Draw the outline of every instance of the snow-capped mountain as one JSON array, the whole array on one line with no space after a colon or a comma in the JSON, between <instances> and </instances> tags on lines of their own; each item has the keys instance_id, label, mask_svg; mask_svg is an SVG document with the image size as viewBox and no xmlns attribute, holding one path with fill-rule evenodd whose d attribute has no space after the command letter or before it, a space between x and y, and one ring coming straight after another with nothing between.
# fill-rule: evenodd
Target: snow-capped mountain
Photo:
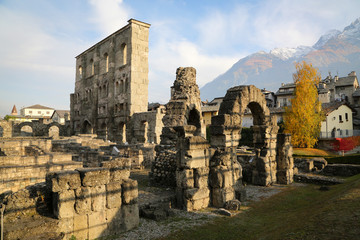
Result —
<instances>
[{"instance_id":1,"label":"snow-capped mountain","mask_svg":"<svg viewBox=\"0 0 360 240\"><path fill-rule=\"evenodd\" d=\"M299 46L295 48L276 48L270 51L270 55L271 54L283 60L286 60L292 58L297 58L302 56L314 50L314 48L306 46Z\"/></svg>"},{"instance_id":2,"label":"snow-capped mountain","mask_svg":"<svg viewBox=\"0 0 360 240\"><path fill-rule=\"evenodd\" d=\"M280 87L282 83L292 82L292 74L295 70L294 65L294 61L298 62L304 60L311 63L320 70L324 79L330 71L334 75L345 76L352 71L360 71L360 17L348 26L341 32L337 30L331 30L321 36L317 42L312 46L299 46L295 48L275 48L268 53L263 51L255 53L241 59L236 63L227 71L210 82L201 88L201 96L203 100L207 99L212 100L213 98L225 95L227 89L234 86L241 85L254 85L260 88L265 88L269 90L275 91Z\"/></svg>"},{"instance_id":3,"label":"snow-capped mountain","mask_svg":"<svg viewBox=\"0 0 360 240\"><path fill-rule=\"evenodd\" d=\"M332 38L336 37L341 34L341 31L337 30L334 29L329 31L325 34L320 37L320 38L313 46L314 49L320 49L323 45L324 47L324 44Z\"/></svg>"}]
</instances>

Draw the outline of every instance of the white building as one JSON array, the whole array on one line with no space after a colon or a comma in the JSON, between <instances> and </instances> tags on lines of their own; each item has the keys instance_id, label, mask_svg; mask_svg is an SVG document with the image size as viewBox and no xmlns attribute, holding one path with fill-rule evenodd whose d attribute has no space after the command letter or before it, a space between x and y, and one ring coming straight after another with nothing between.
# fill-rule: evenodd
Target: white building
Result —
<instances>
[{"instance_id":1,"label":"white building","mask_svg":"<svg viewBox=\"0 0 360 240\"><path fill-rule=\"evenodd\" d=\"M326 103L322 104L322 109L325 114L326 118L321 124L321 133L320 137L323 138L334 138L334 137L338 138L349 137L354 135L353 124L353 109L349 105L344 102L332 102L330 103Z\"/></svg>"},{"instance_id":2,"label":"white building","mask_svg":"<svg viewBox=\"0 0 360 240\"><path fill-rule=\"evenodd\" d=\"M36 118L48 118L50 119L53 114L55 110L52 108L51 108L37 104L32 106L22 108L20 111L20 113L22 116Z\"/></svg>"}]
</instances>

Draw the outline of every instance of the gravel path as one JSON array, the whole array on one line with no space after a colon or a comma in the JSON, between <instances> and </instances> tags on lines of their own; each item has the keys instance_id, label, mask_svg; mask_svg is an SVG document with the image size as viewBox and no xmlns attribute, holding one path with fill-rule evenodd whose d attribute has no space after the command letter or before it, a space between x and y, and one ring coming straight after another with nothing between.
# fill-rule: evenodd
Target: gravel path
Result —
<instances>
[{"instance_id":1,"label":"gravel path","mask_svg":"<svg viewBox=\"0 0 360 240\"><path fill-rule=\"evenodd\" d=\"M166 220L157 222L157 221L141 218L140 219L140 224L137 228L122 234L118 239L136 240L138 239L145 240L154 239L166 236L172 232L181 230L184 231L189 230L193 227L199 225L205 224L220 216L214 212L215 208L208 208L203 210L192 212L187 212L182 210L174 209L173 208L174 216L170 217ZM283 185L274 185L269 187L265 187L249 185L246 186L247 202L242 204L246 207L249 203L263 200L273 195L278 193L287 187ZM144 196L149 195L150 198L151 193L146 193L146 190L151 188L145 188L144 190L140 190L139 199L141 198L140 195Z\"/></svg>"}]
</instances>

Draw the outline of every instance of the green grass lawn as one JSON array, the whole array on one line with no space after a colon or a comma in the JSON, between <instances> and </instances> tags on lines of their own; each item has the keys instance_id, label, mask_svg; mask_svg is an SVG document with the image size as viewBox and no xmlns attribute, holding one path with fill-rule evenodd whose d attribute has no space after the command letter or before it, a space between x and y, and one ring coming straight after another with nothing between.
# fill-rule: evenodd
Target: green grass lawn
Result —
<instances>
[{"instance_id":1,"label":"green grass lawn","mask_svg":"<svg viewBox=\"0 0 360 240\"><path fill-rule=\"evenodd\" d=\"M162 239L360 239L360 174L346 180L345 184L331 186L329 191L320 191L319 186L309 185L300 187L290 186L284 191L268 199L261 202L252 203L249 209L240 213L236 216L219 218L207 225L182 230Z\"/></svg>"}]
</instances>

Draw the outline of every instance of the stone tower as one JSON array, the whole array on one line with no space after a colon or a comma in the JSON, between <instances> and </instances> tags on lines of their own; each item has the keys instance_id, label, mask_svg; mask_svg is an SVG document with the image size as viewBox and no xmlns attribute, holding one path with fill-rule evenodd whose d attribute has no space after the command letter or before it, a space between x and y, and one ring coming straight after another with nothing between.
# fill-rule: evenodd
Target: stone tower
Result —
<instances>
[{"instance_id":1,"label":"stone tower","mask_svg":"<svg viewBox=\"0 0 360 240\"><path fill-rule=\"evenodd\" d=\"M139 112L146 112L148 103L148 40L150 24L138 21L134 19L130 19L127 25L117 31L99 42L76 57L76 72L75 91L71 96L71 124L73 133L92 133L96 134L100 137L121 142L126 142L126 126L133 114Z\"/></svg>"}]
</instances>

